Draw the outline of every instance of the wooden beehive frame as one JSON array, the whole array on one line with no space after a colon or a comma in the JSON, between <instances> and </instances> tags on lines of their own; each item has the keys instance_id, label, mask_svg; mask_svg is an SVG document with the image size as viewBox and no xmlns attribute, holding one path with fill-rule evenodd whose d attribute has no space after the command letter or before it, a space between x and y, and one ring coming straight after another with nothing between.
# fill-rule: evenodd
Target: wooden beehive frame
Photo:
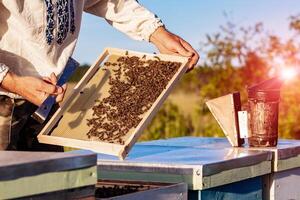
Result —
<instances>
[{"instance_id":1,"label":"wooden beehive frame","mask_svg":"<svg viewBox=\"0 0 300 200\"><path fill-rule=\"evenodd\" d=\"M42 130L38 136L38 140L42 143L65 146L76 148L86 149L101 153L118 156L120 159L124 159L133 145L135 144L142 132L151 121L151 120L157 112L162 104L182 75L186 72L188 60L187 58L176 56L160 54L147 54L143 53L113 48L106 48L95 63L86 73L80 81L73 90L70 95L52 117ZM105 142L103 141L93 141L76 139L57 136L51 135L52 131L60 127L62 125L59 122L63 115L74 102L77 96L85 90L89 82L101 67L103 63L110 55L124 56L126 55L133 56L137 56L141 58L154 59L154 57L158 58L165 61L180 62L182 64L176 73L173 77L169 82L166 88L160 95L156 100L151 107L146 113L141 121L130 136L125 141L124 145Z\"/></svg>"}]
</instances>

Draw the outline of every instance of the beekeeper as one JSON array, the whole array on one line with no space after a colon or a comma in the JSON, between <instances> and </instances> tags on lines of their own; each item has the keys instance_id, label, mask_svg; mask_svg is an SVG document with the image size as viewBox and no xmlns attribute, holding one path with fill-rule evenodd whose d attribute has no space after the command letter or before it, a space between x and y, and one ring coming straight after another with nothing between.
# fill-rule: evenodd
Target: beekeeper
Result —
<instances>
[{"instance_id":1,"label":"beekeeper","mask_svg":"<svg viewBox=\"0 0 300 200\"><path fill-rule=\"evenodd\" d=\"M123 32L133 39L149 41L155 45L161 53L181 55L191 59L189 67L192 68L197 62L199 57L196 51L183 39L167 30L161 20L148 10L140 5L136 0L0 0L0 150L40 150L61 151L60 147L38 144L35 133L38 129L39 125L32 120L30 116L41 103L45 100L48 95L56 95L57 102L63 101L66 85L60 87L56 86L57 77L61 74L68 59L72 54L76 45L81 25L82 13L87 12L103 18L116 29ZM99 31L99 37L111 37L107 35L102 35Z\"/></svg>"}]
</instances>

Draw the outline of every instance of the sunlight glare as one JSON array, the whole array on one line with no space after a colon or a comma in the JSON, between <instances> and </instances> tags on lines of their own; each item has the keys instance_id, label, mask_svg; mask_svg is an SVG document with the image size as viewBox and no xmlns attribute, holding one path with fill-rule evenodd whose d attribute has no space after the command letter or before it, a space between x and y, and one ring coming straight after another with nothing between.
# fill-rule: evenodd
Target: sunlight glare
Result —
<instances>
[{"instance_id":1,"label":"sunlight glare","mask_svg":"<svg viewBox=\"0 0 300 200\"><path fill-rule=\"evenodd\" d=\"M282 69L280 75L283 80L290 80L294 78L297 74L297 72L295 68L284 68L286 69Z\"/></svg>"}]
</instances>

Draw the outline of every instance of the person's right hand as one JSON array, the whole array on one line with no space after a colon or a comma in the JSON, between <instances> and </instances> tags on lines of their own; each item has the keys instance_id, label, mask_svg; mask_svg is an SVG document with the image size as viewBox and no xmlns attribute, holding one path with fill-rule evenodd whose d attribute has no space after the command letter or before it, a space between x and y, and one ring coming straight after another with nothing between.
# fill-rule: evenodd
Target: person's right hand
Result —
<instances>
[{"instance_id":1,"label":"person's right hand","mask_svg":"<svg viewBox=\"0 0 300 200\"><path fill-rule=\"evenodd\" d=\"M38 106L40 106L46 98L50 95L54 95L58 97L57 100L60 101L62 100L66 87L67 86L60 87L55 85L57 80L57 79L54 73L52 73L50 77L42 79L34 77L27 77L29 76L24 77L18 76L9 72L5 77L3 81L2 82L1 87L9 91L17 94L21 96L30 102Z\"/></svg>"}]
</instances>

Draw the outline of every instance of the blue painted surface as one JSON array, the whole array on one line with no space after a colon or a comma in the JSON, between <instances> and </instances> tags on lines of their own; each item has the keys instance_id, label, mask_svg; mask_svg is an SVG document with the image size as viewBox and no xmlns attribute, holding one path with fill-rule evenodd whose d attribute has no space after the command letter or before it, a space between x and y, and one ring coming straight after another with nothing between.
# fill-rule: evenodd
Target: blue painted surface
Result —
<instances>
[{"instance_id":1,"label":"blue painted surface","mask_svg":"<svg viewBox=\"0 0 300 200\"><path fill-rule=\"evenodd\" d=\"M135 145L149 145L168 146L173 146L192 147L211 147L212 145L215 147L222 148L231 147L230 143L228 141L225 137L216 138L208 137L198 137L188 136L186 137L180 137L165 139L156 140L138 143Z\"/></svg>"},{"instance_id":2,"label":"blue painted surface","mask_svg":"<svg viewBox=\"0 0 300 200\"><path fill-rule=\"evenodd\" d=\"M170 146L185 147L201 148L214 149L223 149L230 148L231 146L227 139L223 137L223 138L200 137L176 137L178 138L173 138L157 140L139 143L135 145L144 145L161 146L165 146L172 147ZM300 153L300 141L298 140L279 139L277 147L254 148L250 148L247 146L243 149L247 149L251 151L260 150L274 152L275 152L279 155L276 158L280 160L282 159L286 159L292 157L298 156Z\"/></svg>"},{"instance_id":3,"label":"blue painted surface","mask_svg":"<svg viewBox=\"0 0 300 200\"><path fill-rule=\"evenodd\" d=\"M256 178L249 179L242 181L222 186L200 191L189 191L188 195L188 199L191 200L262 200L263 198L263 190L262 192L263 184L262 177L254 177Z\"/></svg>"},{"instance_id":4,"label":"blue painted surface","mask_svg":"<svg viewBox=\"0 0 300 200\"><path fill-rule=\"evenodd\" d=\"M178 170L188 168L186 167L197 169L202 168L202 175L206 176L222 172L223 171L231 169L255 165L267 160L271 160L271 153L259 151L250 151L246 149L241 149L229 147L225 148L218 148L206 147L202 147L176 146L168 145L170 146L156 145L147 145L137 144L132 149L127 157L122 161L115 157L102 154L98 154L98 164L105 163L106 166L108 162L115 166L121 165L122 167L127 166L129 171L131 165L140 166L144 166L141 168L152 167L156 167L163 169L170 168L170 167L178 169Z\"/></svg>"},{"instance_id":5,"label":"blue painted surface","mask_svg":"<svg viewBox=\"0 0 300 200\"><path fill-rule=\"evenodd\" d=\"M186 168L196 170L201 169L201 176L207 176L219 173L223 171L229 170L237 168L246 167L258 164L264 161L271 161L272 153L257 150L257 151L241 148L232 148L226 140L225 138L206 138L185 137L181 138L177 138L166 140L161 140L144 143L139 143L134 146L129 153L129 155L122 161L117 158L116 157L102 154L98 154L98 166L107 169L109 165L114 166L114 170L119 166L124 171L131 171L132 166L139 167L140 172L147 172L155 169L156 172L165 173L166 169L170 169L177 170L177 174L184 173Z\"/></svg>"}]
</instances>

